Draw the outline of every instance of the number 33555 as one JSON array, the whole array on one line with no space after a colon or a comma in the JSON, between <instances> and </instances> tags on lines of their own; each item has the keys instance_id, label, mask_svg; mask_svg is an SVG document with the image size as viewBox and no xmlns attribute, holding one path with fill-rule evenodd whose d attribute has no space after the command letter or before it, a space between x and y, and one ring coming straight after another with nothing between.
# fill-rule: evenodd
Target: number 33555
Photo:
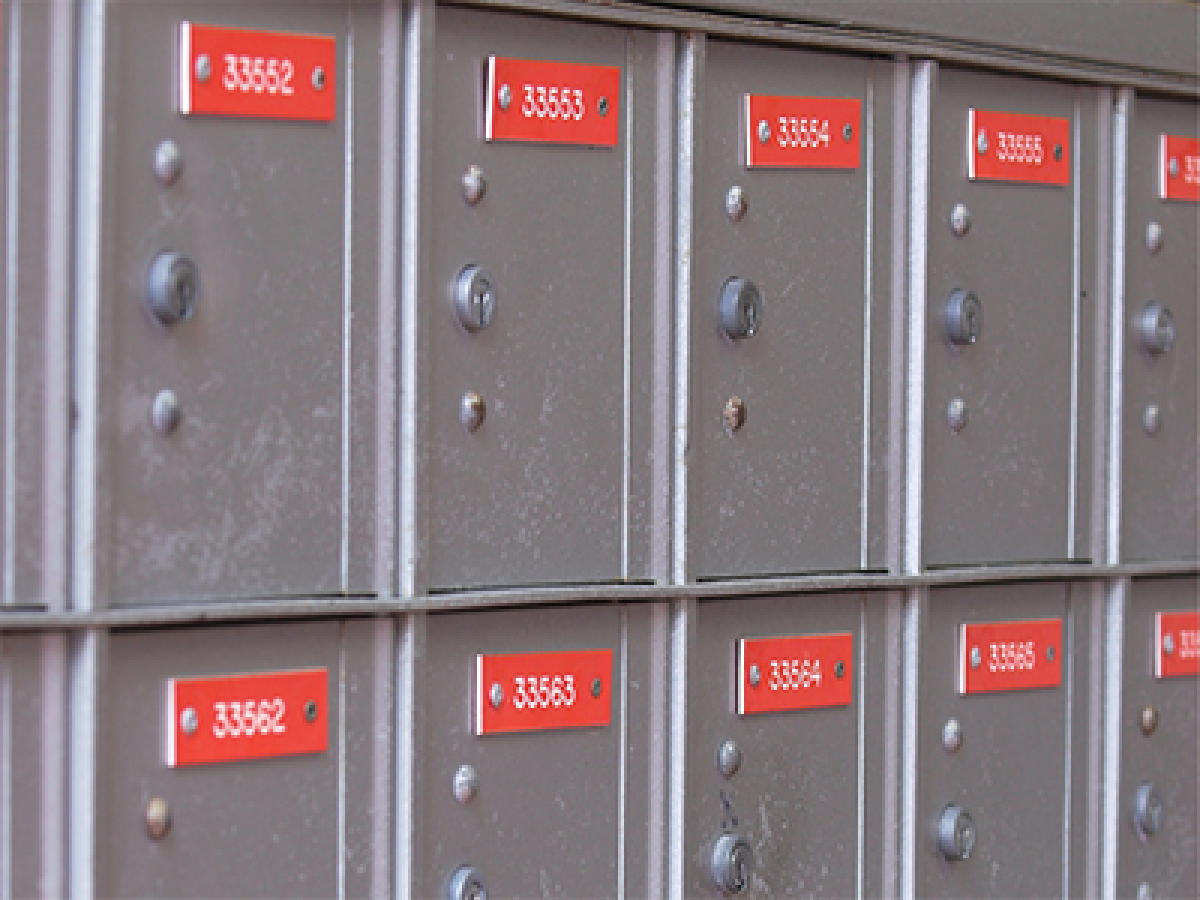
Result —
<instances>
[{"instance_id":1,"label":"number 33555","mask_svg":"<svg viewBox=\"0 0 1200 900\"><path fill-rule=\"evenodd\" d=\"M218 701L213 704L214 721L212 727L212 735L218 739L245 737L259 735L282 734L286 732L284 717L286 706L282 698L277 697L273 699L222 702Z\"/></svg>"}]
</instances>

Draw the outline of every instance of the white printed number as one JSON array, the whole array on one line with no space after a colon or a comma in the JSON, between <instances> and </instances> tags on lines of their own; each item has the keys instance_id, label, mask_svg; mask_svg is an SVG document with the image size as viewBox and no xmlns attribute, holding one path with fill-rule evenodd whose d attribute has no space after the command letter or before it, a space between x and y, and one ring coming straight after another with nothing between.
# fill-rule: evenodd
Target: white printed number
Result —
<instances>
[{"instance_id":1,"label":"white printed number","mask_svg":"<svg viewBox=\"0 0 1200 900\"><path fill-rule=\"evenodd\" d=\"M1041 165L1044 157L1041 135L1033 135L999 132L997 158L1002 162L1008 162Z\"/></svg>"},{"instance_id":2,"label":"white printed number","mask_svg":"<svg viewBox=\"0 0 1200 900\"><path fill-rule=\"evenodd\" d=\"M522 114L527 118L534 118L567 121L581 121L585 114L584 94L582 90L565 87L552 87L524 84L524 99L521 109Z\"/></svg>"},{"instance_id":3,"label":"white printed number","mask_svg":"<svg viewBox=\"0 0 1200 900\"><path fill-rule=\"evenodd\" d=\"M286 733L286 726L284 722L285 703L282 698L277 697L272 700L252 700L223 702L219 701L213 703L214 720L212 728L213 736L218 739L260 736Z\"/></svg>"},{"instance_id":4,"label":"white printed number","mask_svg":"<svg viewBox=\"0 0 1200 900\"><path fill-rule=\"evenodd\" d=\"M829 147L830 141L829 120L778 116L777 144L783 148L814 148Z\"/></svg>"},{"instance_id":5,"label":"white printed number","mask_svg":"<svg viewBox=\"0 0 1200 900\"><path fill-rule=\"evenodd\" d=\"M574 676L570 674L565 675L514 677L514 692L513 707L519 710L573 707L577 698Z\"/></svg>"},{"instance_id":6,"label":"white printed number","mask_svg":"<svg viewBox=\"0 0 1200 900\"><path fill-rule=\"evenodd\" d=\"M771 691L795 691L820 686L822 679L819 659L810 661L806 658L802 660L795 659L789 660L770 660L771 673L768 686Z\"/></svg>"},{"instance_id":7,"label":"white printed number","mask_svg":"<svg viewBox=\"0 0 1200 900\"><path fill-rule=\"evenodd\" d=\"M295 73L293 60L244 56L244 55L224 54L225 67L222 84L226 91L234 92L290 96L296 92L292 83Z\"/></svg>"},{"instance_id":8,"label":"white printed number","mask_svg":"<svg viewBox=\"0 0 1200 900\"><path fill-rule=\"evenodd\" d=\"M1184 179L1187 184L1200 184L1200 157L1196 156L1185 156L1185 166Z\"/></svg>"},{"instance_id":9,"label":"white printed number","mask_svg":"<svg viewBox=\"0 0 1200 900\"><path fill-rule=\"evenodd\" d=\"M990 643L989 672L1003 672L1028 671L1035 669L1035 652L1033 640L1022 642Z\"/></svg>"}]
</instances>

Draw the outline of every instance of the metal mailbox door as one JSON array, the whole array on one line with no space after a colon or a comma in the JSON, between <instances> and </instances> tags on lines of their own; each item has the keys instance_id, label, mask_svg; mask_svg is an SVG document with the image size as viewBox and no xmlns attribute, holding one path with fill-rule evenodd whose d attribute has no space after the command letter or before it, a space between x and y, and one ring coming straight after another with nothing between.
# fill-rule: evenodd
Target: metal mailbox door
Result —
<instances>
[{"instance_id":1,"label":"metal mailbox door","mask_svg":"<svg viewBox=\"0 0 1200 900\"><path fill-rule=\"evenodd\" d=\"M646 36L613 28L444 7L437 12L432 94L426 98L430 122L427 238L429 287L419 300L428 332L422 350L428 363L426 418L428 509L427 580L436 588L621 580L628 420L629 378L626 329L646 286L626 283L636 255L626 217L639 192L651 192L653 154L642 152L635 134L640 127L653 135L654 63Z\"/></svg>"},{"instance_id":2,"label":"metal mailbox door","mask_svg":"<svg viewBox=\"0 0 1200 900\"><path fill-rule=\"evenodd\" d=\"M1200 692L1200 583L1193 577L1133 581L1125 618L1120 760L1120 795L1117 852L1117 896L1194 897L1200 893L1200 849L1197 844L1200 813L1198 722Z\"/></svg>"},{"instance_id":3,"label":"metal mailbox door","mask_svg":"<svg viewBox=\"0 0 1200 900\"><path fill-rule=\"evenodd\" d=\"M647 796L629 788L647 769L647 704L637 698L650 681L648 610L606 606L471 612L429 616L422 655L415 782L420 813L413 887L414 896L468 898L468 874L493 897L554 896L616 896L621 883L632 897L647 891L638 873L647 850Z\"/></svg>"},{"instance_id":4,"label":"metal mailbox door","mask_svg":"<svg viewBox=\"0 0 1200 900\"><path fill-rule=\"evenodd\" d=\"M1124 348L1123 454L1121 554L1125 560L1195 559L1198 551L1197 509L1198 503L1197 383L1200 378L1200 332L1196 319L1200 293L1197 256L1200 237L1200 116L1197 105L1138 98L1133 102L1128 137Z\"/></svg>"},{"instance_id":5,"label":"metal mailbox door","mask_svg":"<svg viewBox=\"0 0 1200 900\"><path fill-rule=\"evenodd\" d=\"M1085 559L1091 554L1083 544L1086 520L1080 449L1090 445L1080 429L1091 417L1084 414L1094 325L1089 298L1095 298L1094 197L1099 185L1096 173L1098 103L1094 90L1053 83L946 69L935 75L929 138L929 190L923 540L925 561L931 566Z\"/></svg>"},{"instance_id":6,"label":"metal mailbox door","mask_svg":"<svg viewBox=\"0 0 1200 900\"><path fill-rule=\"evenodd\" d=\"M1075 731L1088 667L1089 604L1075 601L1090 588L1051 583L934 589L927 602L920 646L917 827L916 840L917 894L924 897L1013 897L1076 896L1083 890L1080 865L1084 850L1085 821L1080 798L1085 797L1087 754Z\"/></svg>"},{"instance_id":7,"label":"metal mailbox door","mask_svg":"<svg viewBox=\"0 0 1200 900\"><path fill-rule=\"evenodd\" d=\"M689 558L692 575L702 578L859 569L869 566L867 530L875 534L883 516L868 524L872 505L864 458L870 438L864 401L873 361L866 327L872 305L881 308L882 264L874 248L888 246L890 147L891 120L889 67L868 60L708 40L697 86L693 215L689 434ZM752 302L754 323L728 321L730 304Z\"/></svg>"},{"instance_id":8,"label":"metal mailbox door","mask_svg":"<svg viewBox=\"0 0 1200 900\"><path fill-rule=\"evenodd\" d=\"M868 828L864 811L878 809L875 795L863 803L867 781L879 788L877 760L866 756L885 745L881 731L866 735L864 729L883 728L882 661L884 603L880 598L855 594L733 599L698 603L688 713L685 895L700 897L734 893L749 897L794 896L844 897L877 893L880 886L867 883L858 848ZM738 865L747 863L742 890L737 891Z\"/></svg>"},{"instance_id":9,"label":"metal mailbox door","mask_svg":"<svg viewBox=\"0 0 1200 900\"><path fill-rule=\"evenodd\" d=\"M235 4L196 2L114 5L106 15L100 188L97 320L97 389L96 530L101 547L97 589L119 603L351 590L352 573L343 572L344 523L353 519L349 487L348 436L371 443L352 413L349 352L372 361L374 304L351 303L352 218L370 223L370 204L356 203L347 177L350 146L371 146L368 115L349 124L346 54L352 17L343 3ZM355 64L370 71L370 52Z\"/></svg>"},{"instance_id":10,"label":"metal mailbox door","mask_svg":"<svg viewBox=\"0 0 1200 900\"><path fill-rule=\"evenodd\" d=\"M389 779L373 749L379 692L390 693L392 686L375 681L373 623L352 621L136 632L113 635L108 654L108 673L100 693L101 725L97 793L98 834L97 895L126 897L351 896L375 891L373 865L388 849L372 845L382 832L372 817L389 815L368 798Z\"/></svg>"}]
</instances>

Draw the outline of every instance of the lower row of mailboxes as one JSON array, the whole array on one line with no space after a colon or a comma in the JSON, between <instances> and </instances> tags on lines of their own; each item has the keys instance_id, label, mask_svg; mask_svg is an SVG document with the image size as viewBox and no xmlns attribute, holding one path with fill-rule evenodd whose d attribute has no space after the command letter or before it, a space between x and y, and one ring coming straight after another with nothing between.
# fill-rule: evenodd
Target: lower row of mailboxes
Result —
<instances>
[{"instance_id":1,"label":"lower row of mailboxes","mask_svg":"<svg viewBox=\"0 0 1200 900\"><path fill-rule=\"evenodd\" d=\"M937 589L915 607L885 593L701 600L678 607L608 604L422 615L403 626L385 619L118 633L109 639L98 702L96 879L102 895L354 895L378 892L403 870L418 896L644 896L674 885L687 896L876 895L894 881L907 852L922 896L1036 896L1084 892L1097 862L1088 806L1097 795L1105 601L1101 585L1040 583ZM1136 582L1124 611L1118 872L1121 895L1197 895L1197 683L1200 637L1194 578ZM38 740L38 640L7 638L3 644L7 687L12 847L43 804L21 795L50 780ZM902 774L907 723L915 723L916 782ZM12 856L17 888L37 863L35 854Z\"/></svg>"}]
</instances>

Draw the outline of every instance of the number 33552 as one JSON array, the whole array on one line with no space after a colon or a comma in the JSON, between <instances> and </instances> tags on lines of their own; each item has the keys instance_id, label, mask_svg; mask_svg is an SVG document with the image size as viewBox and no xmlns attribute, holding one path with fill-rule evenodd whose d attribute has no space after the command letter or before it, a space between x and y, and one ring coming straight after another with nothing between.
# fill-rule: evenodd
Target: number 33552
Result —
<instances>
[{"instance_id":1,"label":"number 33552","mask_svg":"<svg viewBox=\"0 0 1200 900\"><path fill-rule=\"evenodd\" d=\"M260 735L282 734L286 732L284 717L286 706L282 698L277 697L273 699L222 702L218 701L213 704L214 721L212 727L212 735L218 739L245 737Z\"/></svg>"}]
</instances>

